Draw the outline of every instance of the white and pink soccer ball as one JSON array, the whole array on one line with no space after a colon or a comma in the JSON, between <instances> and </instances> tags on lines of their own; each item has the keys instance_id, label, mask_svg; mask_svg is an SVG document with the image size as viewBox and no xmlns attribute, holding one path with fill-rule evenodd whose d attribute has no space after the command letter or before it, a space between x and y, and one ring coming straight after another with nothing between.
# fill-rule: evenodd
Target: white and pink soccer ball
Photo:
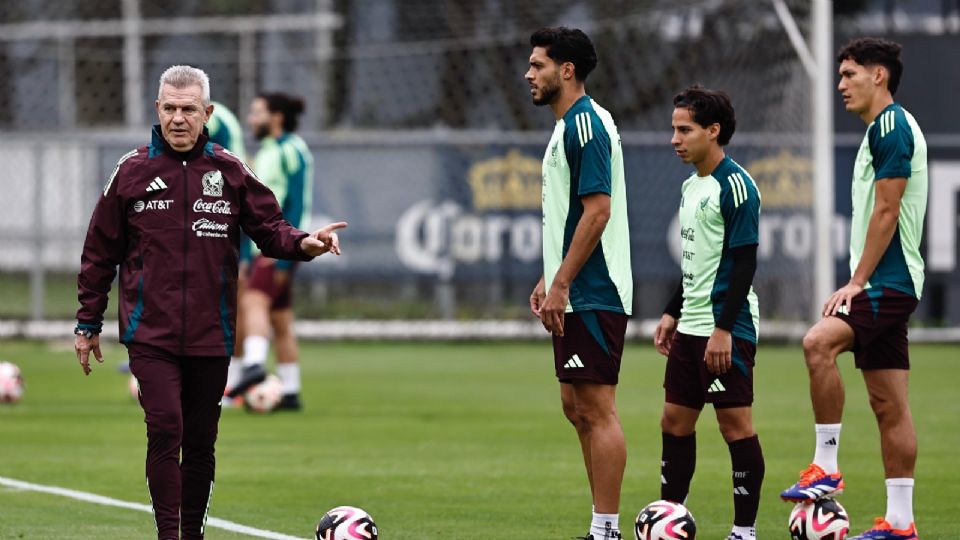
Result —
<instances>
[{"instance_id":1,"label":"white and pink soccer ball","mask_svg":"<svg viewBox=\"0 0 960 540\"><path fill-rule=\"evenodd\" d=\"M0 361L0 403L16 403L21 399L24 393L25 387L20 369L15 364L8 362Z\"/></svg>"},{"instance_id":2,"label":"white and pink soccer ball","mask_svg":"<svg viewBox=\"0 0 960 540\"><path fill-rule=\"evenodd\" d=\"M634 532L637 540L694 540L696 536L696 526L694 518L687 508L681 504L671 502L663 500L659 500L649 504L639 513L636 519Z\"/></svg>"},{"instance_id":3,"label":"white and pink soccer ball","mask_svg":"<svg viewBox=\"0 0 960 540\"><path fill-rule=\"evenodd\" d=\"M316 527L316 540L378 540L378 530L371 516L362 509L348 506L342 506L331 509L323 516Z\"/></svg>"},{"instance_id":4,"label":"white and pink soccer ball","mask_svg":"<svg viewBox=\"0 0 960 540\"><path fill-rule=\"evenodd\" d=\"M795 540L844 540L850 528L849 518L845 509L833 498L824 498L811 502L804 502L796 504L790 515L789 522L790 539Z\"/></svg>"},{"instance_id":5,"label":"white and pink soccer ball","mask_svg":"<svg viewBox=\"0 0 960 540\"><path fill-rule=\"evenodd\" d=\"M244 395L244 404L248 411L263 414L274 411L280 403L282 396L282 385L280 379L275 375L272 374L267 376L264 381L251 387Z\"/></svg>"}]
</instances>

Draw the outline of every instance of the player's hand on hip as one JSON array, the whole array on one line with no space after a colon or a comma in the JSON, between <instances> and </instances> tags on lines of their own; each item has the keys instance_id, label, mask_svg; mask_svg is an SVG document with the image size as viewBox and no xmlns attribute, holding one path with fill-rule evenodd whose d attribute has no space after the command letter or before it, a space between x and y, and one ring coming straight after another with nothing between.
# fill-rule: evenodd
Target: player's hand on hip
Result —
<instances>
[{"instance_id":1,"label":"player's hand on hip","mask_svg":"<svg viewBox=\"0 0 960 540\"><path fill-rule=\"evenodd\" d=\"M677 326L677 319L664 312L655 330L654 343L656 350L661 354L668 357Z\"/></svg>"},{"instance_id":2,"label":"player's hand on hip","mask_svg":"<svg viewBox=\"0 0 960 540\"><path fill-rule=\"evenodd\" d=\"M732 337L730 332L719 328L715 328L707 343L704 360L709 372L718 375L725 373L732 367Z\"/></svg>"},{"instance_id":3,"label":"player's hand on hip","mask_svg":"<svg viewBox=\"0 0 960 540\"><path fill-rule=\"evenodd\" d=\"M852 308L852 304L853 298L863 292L864 287L851 281L841 288L832 294L825 304L822 315L825 317L834 316L838 313L842 313L849 314Z\"/></svg>"},{"instance_id":4,"label":"player's hand on hip","mask_svg":"<svg viewBox=\"0 0 960 540\"><path fill-rule=\"evenodd\" d=\"M338 234L334 231L347 227L347 222L335 222L315 231L301 241L301 248L304 253L311 256L318 256L326 253L331 252L337 255L341 255Z\"/></svg>"},{"instance_id":5,"label":"player's hand on hip","mask_svg":"<svg viewBox=\"0 0 960 540\"><path fill-rule=\"evenodd\" d=\"M529 300L531 312L539 319L540 317L541 308L544 302L546 295L544 281L543 277L541 277L532 292Z\"/></svg>"},{"instance_id":6,"label":"player's hand on hip","mask_svg":"<svg viewBox=\"0 0 960 540\"><path fill-rule=\"evenodd\" d=\"M540 306L540 317L543 324L546 329L553 334L560 336L564 336L564 319L569 297L569 289L554 283Z\"/></svg>"},{"instance_id":7,"label":"player's hand on hip","mask_svg":"<svg viewBox=\"0 0 960 540\"><path fill-rule=\"evenodd\" d=\"M82 335L75 335L75 350L77 358L86 376L92 371L89 361L89 357L91 352L99 363L103 363L103 359L99 342L99 335L95 335L88 339Z\"/></svg>"}]
</instances>

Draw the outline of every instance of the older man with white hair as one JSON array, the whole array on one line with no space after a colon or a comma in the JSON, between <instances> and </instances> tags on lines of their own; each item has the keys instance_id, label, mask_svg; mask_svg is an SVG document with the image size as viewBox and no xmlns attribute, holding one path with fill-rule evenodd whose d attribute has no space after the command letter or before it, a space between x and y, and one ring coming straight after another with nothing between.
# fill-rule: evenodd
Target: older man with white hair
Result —
<instances>
[{"instance_id":1,"label":"older man with white hair","mask_svg":"<svg viewBox=\"0 0 960 540\"><path fill-rule=\"evenodd\" d=\"M336 231L347 224L339 221L309 234L293 227L283 217L276 198L236 156L209 141L204 126L213 111L208 77L202 70L188 66L172 66L161 75L156 108L160 123L153 127L151 143L122 156L95 207L85 239L78 278L79 311L75 342L76 354L85 374L90 374L89 354L102 363L99 336L109 291L119 265L119 340L127 346L131 370L138 380L148 439L146 474L160 540L202 538L214 484L214 447L228 366L235 339L239 240L241 229L270 257L305 261L328 252L340 253Z\"/></svg>"}]
</instances>

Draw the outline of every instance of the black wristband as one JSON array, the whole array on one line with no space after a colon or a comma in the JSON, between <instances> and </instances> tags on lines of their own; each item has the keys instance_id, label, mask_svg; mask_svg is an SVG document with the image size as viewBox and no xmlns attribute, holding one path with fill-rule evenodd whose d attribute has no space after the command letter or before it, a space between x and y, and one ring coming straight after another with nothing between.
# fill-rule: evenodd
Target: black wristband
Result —
<instances>
[{"instance_id":1,"label":"black wristband","mask_svg":"<svg viewBox=\"0 0 960 540\"><path fill-rule=\"evenodd\" d=\"M94 336L100 334L102 330L102 323L78 323L74 329L74 335L83 335L85 338L90 339Z\"/></svg>"}]
</instances>

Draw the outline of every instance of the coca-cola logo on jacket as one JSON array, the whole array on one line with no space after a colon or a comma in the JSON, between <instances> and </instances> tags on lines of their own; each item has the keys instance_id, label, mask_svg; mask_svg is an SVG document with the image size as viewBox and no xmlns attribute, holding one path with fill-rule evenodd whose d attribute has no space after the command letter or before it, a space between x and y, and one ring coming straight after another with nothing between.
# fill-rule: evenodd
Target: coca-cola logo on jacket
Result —
<instances>
[{"instance_id":1,"label":"coca-cola logo on jacket","mask_svg":"<svg viewBox=\"0 0 960 540\"><path fill-rule=\"evenodd\" d=\"M200 213L225 214L230 214L230 202L222 200L211 202L204 201L203 199L197 199L193 205L193 211Z\"/></svg>"}]
</instances>

